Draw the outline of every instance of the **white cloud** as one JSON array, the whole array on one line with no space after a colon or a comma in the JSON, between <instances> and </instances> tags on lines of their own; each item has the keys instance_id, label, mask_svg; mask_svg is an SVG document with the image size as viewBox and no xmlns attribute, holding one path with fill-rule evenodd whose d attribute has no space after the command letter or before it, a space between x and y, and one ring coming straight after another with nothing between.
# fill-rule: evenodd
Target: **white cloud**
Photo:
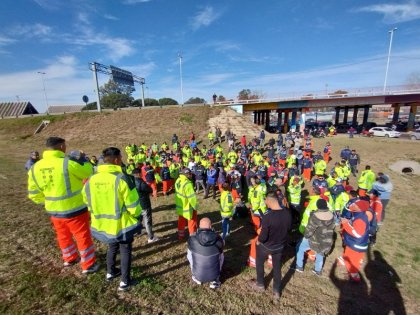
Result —
<instances>
[{"instance_id":1,"label":"white cloud","mask_svg":"<svg viewBox=\"0 0 420 315\"><path fill-rule=\"evenodd\" d=\"M146 3L152 1L150 0L123 0L122 3L128 5L134 5L140 3Z\"/></svg>"},{"instance_id":2,"label":"white cloud","mask_svg":"<svg viewBox=\"0 0 420 315\"><path fill-rule=\"evenodd\" d=\"M221 12L215 12L215 11L212 6L207 6L202 10L200 11L193 17L192 22L192 26L193 30L197 30L202 27L204 26L208 26L211 24L221 16Z\"/></svg>"},{"instance_id":3,"label":"white cloud","mask_svg":"<svg viewBox=\"0 0 420 315\"><path fill-rule=\"evenodd\" d=\"M140 77L146 78L150 76L156 68L157 67L155 63L152 61L144 64L140 64L131 66L122 66L123 69L131 72L135 75L139 76Z\"/></svg>"},{"instance_id":4,"label":"white cloud","mask_svg":"<svg viewBox=\"0 0 420 315\"><path fill-rule=\"evenodd\" d=\"M108 14L104 14L104 16L103 16L105 19L112 20L116 21L120 19L119 18L113 15Z\"/></svg>"},{"instance_id":5,"label":"white cloud","mask_svg":"<svg viewBox=\"0 0 420 315\"><path fill-rule=\"evenodd\" d=\"M45 9L51 10L55 10L59 8L62 4L61 0L32 0L36 3L41 7Z\"/></svg>"},{"instance_id":6,"label":"white cloud","mask_svg":"<svg viewBox=\"0 0 420 315\"><path fill-rule=\"evenodd\" d=\"M44 24L38 23L34 23L36 24L25 24L17 25L13 27L9 30L9 33L12 34L17 37L21 36L24 37L29 38L36 37L45 38L51 35L53 29L49 26Z\"/></svg>"},{"instance_id":7,"label":"white cloud","mask_svg":"<svg viewBox=\"0 0 420 315\"><path fill-rule=\"evenodd\" d=\"M10 44L16 42L16 40L2 35L0 35L0 46L5 46Z\"/></svg>"},{"instance_id":8,"label":"white cloud","mask_svg":"<svg viewBox=\"0 0 420 315\"><path fill-rule=\"evenodd\" d=\"M384 4L371 5L356 9L356 11L365 12L370 12L382 14L386 23L396 23L405 22L418 19L420 18L420 5L415 1L409 1L405 3L388 4L384 3Z\"/></svg>"}]
</instances>

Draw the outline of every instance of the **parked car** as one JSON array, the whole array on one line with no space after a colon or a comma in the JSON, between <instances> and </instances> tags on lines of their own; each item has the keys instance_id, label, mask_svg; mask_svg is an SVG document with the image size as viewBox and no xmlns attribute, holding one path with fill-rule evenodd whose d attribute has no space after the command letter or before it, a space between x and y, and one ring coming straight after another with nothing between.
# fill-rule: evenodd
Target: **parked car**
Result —
<instances>
[{"instance_id":1,"label":"parked car","mask_svg":"<svg viewBox=\"0 0 420 315\"><path fill-rule=\"evenodd\" d=\"M357 133L361 133L363 129L368 130L374 127L377 127L377 124L373 122L367 122L364 124L358 125L356 129L357 129Z\"/></svg>"},{"instance_id":2,"label":"parked car","mask_svg":"<svg viewBox=\"0 0 420 315\"><path fill-rule=\"evenodd\" d=\"M418 129L418 130L410 132L410 136L411 140L420 140L420 129Z\"/></svg>"},{"instance_id":3,"label":"parked car","mask_svg":"<svg viewBox=\"0 0 420 315\"><path fill-rule=\"evenodd\" d=\"M393 131L391 128L387 127L374 127L369 130L374 136L391 137L389 138L393 137L397 138L400 137L400 132L396 131Z\"/></svg>"}]
</instances>

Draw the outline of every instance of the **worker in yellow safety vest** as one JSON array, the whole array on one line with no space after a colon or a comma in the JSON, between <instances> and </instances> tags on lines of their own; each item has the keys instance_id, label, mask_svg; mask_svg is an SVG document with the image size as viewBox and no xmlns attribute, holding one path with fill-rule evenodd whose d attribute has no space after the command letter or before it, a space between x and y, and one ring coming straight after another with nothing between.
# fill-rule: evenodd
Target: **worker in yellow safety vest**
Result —
<instances>
[{"instance_id":1,"label":"worker in yellow safety vest","mask_svg":"<svg viewBox=\"0 0 420 315\"><path fill-rule=\"evenodd\" d=\"M83 180L92 175L93 171L92 165L84 158L83 153L76 151L78 156L69 157L65 155L66 149L66 144L64 139L57 137L51 137L46 140L47 150L43 152L43 158L32 166L28 173L28 197L37 204L41 204L45 205L45 209L50 218L56 233L58 244L61 249L64 266L68 267L80 261L81 266L84 274L96 272L99 266L96 262L95 250L89 227L89 214L82 197L81 192L83 185Z\"/></svg>"},{"instance_id":2,"label":"worker in yellow safety vest","mask_svg":"<svg viewBox=\"0 0 420 315\"><path fill-rule=\"evenodd\" d=\"M189 234L191 235L196 232L197 228L197 208L198 206L197 199L191 179L193 174L189 168L182 169L178 178L175 183L175 200L176 208L178 216L178 236L179 240L183 240L185 236L185 228L188 221L188 226Z\"/></svg>"},{"instance_id":3,"label":"worker in yellow safety vest","mask_svg":"<svg viewBox=\"0 0 420 315\"><path fill-rule=\"evenodd\" d=\"M373 184L376 180L376 176L369 165L367 165L364 170L361 174L358 180L358 192L359 196L366 196L366 192L372 189Z\"/></svg>"},{"instance_id":4,"label":"worker in yellow safety vest","mask_svg":"<svg viewBox=\"0 0 420 315\"><path fill-rule=\"evenodd\" d=\"M221 209L222 223L222 238L224 241L226 237L229 236L230 232L230 221L234 213L234 200L232 195L230 186L228 183L224 183L223 185L222 183L222 190L220 200Z\"/></svg>"},{"instance_id":5,"label":"worker in yellow safety vest","mask_svg":"<svg viewBox=\"0 0 420 315\"><path fill-rule=\"evenodd\" d=\"M98 172L89 179L82 191L83 199L88 206L91 216L91 227L92 235L100 241L108 244L107 257L107 269L106 280L109 282L121 274L121 281L119 285L119 290L122 291L128 290L134 283L131 278L130 273L131 267L132 245L134 239L134 235L140 232L141 226L139 219L142 210L140 204L139 196L133 180L128 176L122 172L121 164L122 160L121 152L118 148L110 147L103 150L104 164L98 166ZM119 250L121 257L121 270L116 268L116 256Z\"/></svg>"}]
</instances>

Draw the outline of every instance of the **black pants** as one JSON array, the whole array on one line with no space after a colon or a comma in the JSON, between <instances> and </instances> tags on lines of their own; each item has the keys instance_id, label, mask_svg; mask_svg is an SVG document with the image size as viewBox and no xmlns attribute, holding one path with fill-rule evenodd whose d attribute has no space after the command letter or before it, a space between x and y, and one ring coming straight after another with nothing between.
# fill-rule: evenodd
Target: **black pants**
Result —
<instances>
[{"instance_id":1,"label":"black pants","mask_svg":"<svg viewBox=\"0 0 420 315\"><path fill-rule=\"evenodd\" d=\"M283 249L278 250L274 251L270 251L261 244L256 246L256 261L257 283L260 286L264 286L264 264L270 253L272 257L273 283L273 292L280 293L281 283L281 261L282 253Z\"/></svg>"},{"instance_id":2,"label":"black pants","mask_svg":"<svg viewBox=\"0 0 420 315\"><path fill-rule=\"evenodd\" d=\"M131 279L130 274L131 269L132 249L132 245L133 239L122 242L110 243L108 247L107 256L107 273L115 274L116 265L116 258L118 251L120 252L121 268L121 281L125 283L129 283Z\"/></svg>"},{"instance_id":3,"label":"black pants","mask_svg":"<svg viewBox=\"0 0 420 315\"><path fill-rule=\"evenodd\" d=\"M216 184L208 184L207 182L206 189L205 198L207 198L209 194L210 190L210 188L212 188L213 194L213 199L217 198L216 197Z\"/></svg>"}]
</instances>

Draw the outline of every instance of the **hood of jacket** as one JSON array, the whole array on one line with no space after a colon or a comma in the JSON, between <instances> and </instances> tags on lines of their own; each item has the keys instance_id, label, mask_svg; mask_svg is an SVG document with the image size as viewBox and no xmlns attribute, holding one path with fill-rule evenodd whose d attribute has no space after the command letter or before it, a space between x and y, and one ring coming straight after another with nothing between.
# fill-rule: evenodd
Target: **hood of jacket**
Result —
<instances>
[{"instance_id":1,"label":"hood of jacket","mask_svg":"<svg viewBox=\"0 0 420 315\"><path fill-rule=\"evenodd\" d=\"M328 210L322 209L317 209L313 214L320 222L323 225L327 226L331 224L334 220L334 217L332 212L327 209Z\"/></svg>"},{"instance_id":2,"label":"hood of jacket","mask_svg":"<svg viewBox=\"0 0 420 315\"><path fill-rule=\"evenodd\" d=\"M212 246L217 242L218 238L218 234L212 229L198 229L197 232L197 238L199 242L202 246Z\"/></svg>"}]
</instances>

